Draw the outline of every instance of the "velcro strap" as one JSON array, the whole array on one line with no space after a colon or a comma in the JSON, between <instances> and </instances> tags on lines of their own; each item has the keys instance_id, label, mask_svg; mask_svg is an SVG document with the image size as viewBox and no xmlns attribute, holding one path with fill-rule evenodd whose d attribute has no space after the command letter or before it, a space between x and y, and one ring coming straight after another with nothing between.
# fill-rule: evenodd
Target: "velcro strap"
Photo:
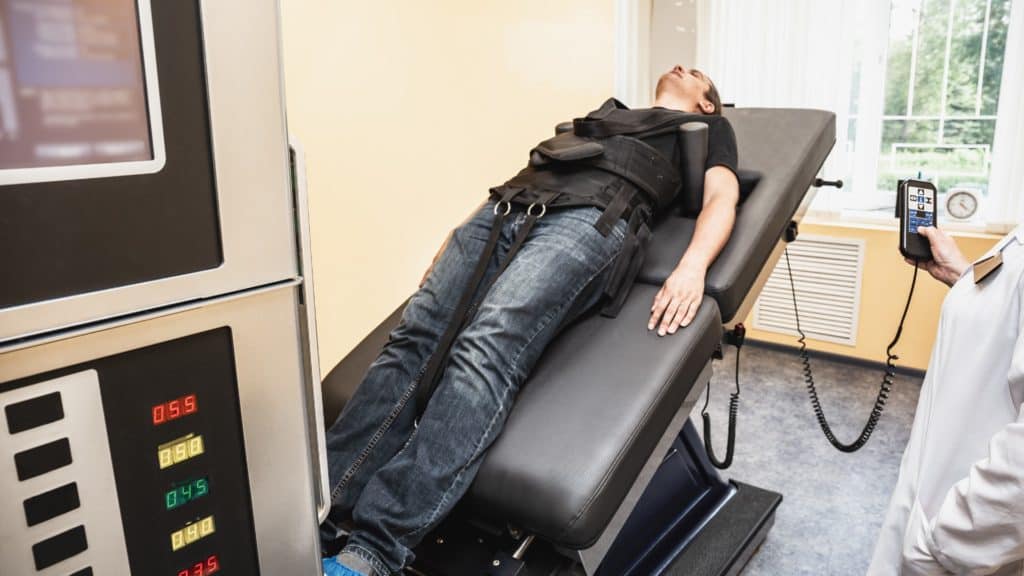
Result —
<instances>
[{"instance_id":1,"label":"velcro strap","mask_svg":"<svg viewBox=\"0 0 1024 576\"><path fill-rule=\"evenodd\" d=\"M532 150L530 163L535 166L544 164L550 159L562 162L567 162L601 156L605 148L598 142L590 139L581 138L570 132L565 132L540 143Z\"/></svg>"},{"instance_id":2,"label":"velcro strap","mask_svg":"<svg viewBox=\"0 0 1024 576\"><path fill-rule=\"evenodd\" d=\"M606 208L594 226L603 236L607 237L611 232L617 222L629 207L632 199L636 192L635 188L623 185L620 181L618 184L619 188Z\"/></svg>"},{"instance_id":3,"label":"velcro strap","mask_svg":"<svg viewBox=\"0 0 1024 576\"><path fill-rule=\"evenodd\" d=\"M588 161L593 166L620 176L642 190L659 209L665 208L671 204L681 185L681 177L675 167L654 148L638 139L626 136L611 136L605 148L605 153L601 156Z\"/></svg>"}]
</instances>

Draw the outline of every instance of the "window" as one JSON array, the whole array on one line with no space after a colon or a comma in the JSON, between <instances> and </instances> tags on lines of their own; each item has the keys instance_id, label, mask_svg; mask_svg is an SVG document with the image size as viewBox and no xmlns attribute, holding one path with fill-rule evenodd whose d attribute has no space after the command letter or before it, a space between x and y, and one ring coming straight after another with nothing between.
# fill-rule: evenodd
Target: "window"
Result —
<instances>
[{"instance_id":1,"label":"window","mask_svg":"<svg viewBox=\"0 0 1024 576\"><path fill-rule=\"evenodd\" d=\"M865 60L854 65L846 150L853 160L849 167L875 164L876 170L849 170L845 181L850 182L845 194L839 195L838 202L844 212L878 213L888 218L892 214L896 181L920 174L936 183L941 196L957 189L966 189L985 199L989 194L989 180L1010 14L1011 0L892 0L882 87L863 87L859 83ZM881 106L859 107L865 93L882 98ZM861 124L876 124L876 130L860 131ZM979 211L972 220L979 222L984 215ZM866 135L871 141L857 142Z\"/></svg>"},{"instance_id":2,"label":"window","mask_svg":"<svg viewBox=\"0 0 1024 576\"><path fill-rule=\"evenodd\" d=\"M740 0L696 0L697 65L714 77L724 100L740 106L809 107L837 112L836 144L822 172L825 177L845 181L843 190L820 189L812 209L820 217L892 225L896 180L921 175L937 182L942 210L950 190L965 189L978 195L980 208L966 226L1001 231L1024 218L1024 78L1024 0L791 0L771 3ZM950 220L940 212L940 222Z\"/></svg>"}]
</instances>

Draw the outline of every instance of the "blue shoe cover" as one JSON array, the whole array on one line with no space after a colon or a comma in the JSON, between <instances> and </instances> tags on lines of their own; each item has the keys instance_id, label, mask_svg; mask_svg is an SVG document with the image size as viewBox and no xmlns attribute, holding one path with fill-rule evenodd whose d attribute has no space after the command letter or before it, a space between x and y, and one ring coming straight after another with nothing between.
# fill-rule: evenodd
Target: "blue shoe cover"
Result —
<instances>
[{"instance_id":1,"label":"blue shoe cover","mask_svg":"<svg viewBox=\"0 0 1024 576\"><path fill-rule=\"evenodd\" d=\"M324 558L322 562L324 576L365 576L365 575L349 568L340 563L336 557L331 557L329 558Z\"/></svg>"}]
</instances>

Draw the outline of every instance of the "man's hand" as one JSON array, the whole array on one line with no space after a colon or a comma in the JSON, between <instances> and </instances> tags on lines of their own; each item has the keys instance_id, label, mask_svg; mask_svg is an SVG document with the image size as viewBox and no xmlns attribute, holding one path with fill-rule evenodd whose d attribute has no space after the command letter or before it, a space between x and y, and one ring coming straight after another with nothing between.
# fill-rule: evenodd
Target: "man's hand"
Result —
<instances>
[{"instance_id":1,"label":"man's hand","mask_svg":"<svg viewBox=\"0 0 1024 576\"><path fill-rule=\"evenodd\" d=\"M657 325L659 336L675 333L680 326L685 328L693 321L702 300L705 284L706 270L702 267L682 262L672 273L656 296L651 310L652 314L647 327L652 331Z\"/></svg>"},{"instance_id":2,"label":"man's hand","mask_svg":"<svg viewBox=\"0 0 1024 576\"><path fill-rule=\"evenodd\" d=\"M970 265L970 263L958 248L954 239L945 232L934 227L919 227L917 232L928 239L933 257L932 261L920 263L920 267L924 269L936 279L950 287L956 283ZM913 260L907 259L907 263L914 264Z\"/></svg>"}]
</instances>

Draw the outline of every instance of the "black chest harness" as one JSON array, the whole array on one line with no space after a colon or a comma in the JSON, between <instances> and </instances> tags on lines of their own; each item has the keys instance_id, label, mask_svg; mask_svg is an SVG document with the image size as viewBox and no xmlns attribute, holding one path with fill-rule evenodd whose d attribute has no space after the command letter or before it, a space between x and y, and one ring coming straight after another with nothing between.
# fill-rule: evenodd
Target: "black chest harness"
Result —
<instances>
[{"instance_id":1,"label":"black chest harness","mask_svg":"<svg viewBox=\"0 0 1024 576\"><path fill-rule=\"evenodd\" d=\"M607 301L600 313L614 317L621 307L643 261L644 249L650 236L649 223L652 217L667 210L683 190L683 212L700 212L704 167L707 151L707 124L690 121L694 116L666 109L630 110L615 99L609 99L595 112L556 127L556 136L540 143L531 151L529 165L506 183L491 189L490 198L495 201L494 218L488 241L462 294L453 316L421 377L417 392L417 416L422 414L437 385L453 341L475 314L474 294L479 294L478 302L483 299L522 246L536 222L550 209L587 206L604 210L594 226L603 236L610 234L619 219L627 220L627 229L622 248L614 263L605 294ZM480 286L497 244L505 218L511 213L513 204L526 207L526 219L494 277L486 286ZM678 134L681 163L667 157L642 139L674 132Z\"/></svg>"}]
</instances>

